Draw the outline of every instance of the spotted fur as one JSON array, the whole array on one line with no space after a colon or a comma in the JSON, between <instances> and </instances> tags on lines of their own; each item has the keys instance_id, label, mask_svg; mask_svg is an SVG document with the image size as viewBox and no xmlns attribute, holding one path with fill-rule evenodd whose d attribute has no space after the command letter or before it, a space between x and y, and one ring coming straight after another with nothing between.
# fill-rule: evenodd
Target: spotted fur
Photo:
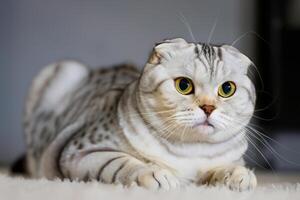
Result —
<instances>
[{"instance_id":1,"label":"spotted fur","mask_svg":"<svg viewBox=\"0 0 300 200\"><path fill-rule=\"evenodd\" d=\"M34 80L29 93L26 105L24 123L27 146L27 167L32 177L45 177L52 179L56 177L87 181L92 180L97 180L104 183L118 183L129 186L135 184L148 188L159 188L168 189L181 186L189 183L212 183L216 185L216 181L211 181L206 177L212 177L224 184L224 175L228 176L227 170L236 177L228 178L233 181L230 187L242 189L252 188L257 184L253 172L243 167L242 157L247 147L244 128L249 121L253 112L255 101L255 91L252 83L247 76L247 70L251 62L248 58L232 47L201 44L188 43L182 39L166 40L157 45L142 73L132 66L122 65L110 68L92 70L80 63L73 61L64 61L46 67ZM215 121L213 132L207 132L206 128L195 128L195 121L203 118L204 114L199 106L208 102L219 107L212 113L222 112L229 118L239 118L239 123L235 124L224 122L223 127ZM238 92L239 98L229 100L225 103L213 95L216 81L234 79L238 84L239 88ZM186 76L193 80L195 88L195 95L184 97L175 91L174 84L174 78ZM175 120L168 124L168 119L175 116ZM247 183L239 181L241 177L247 179ZM179 115L184 117L179 120Z\"/></svg>"}]
</instances>

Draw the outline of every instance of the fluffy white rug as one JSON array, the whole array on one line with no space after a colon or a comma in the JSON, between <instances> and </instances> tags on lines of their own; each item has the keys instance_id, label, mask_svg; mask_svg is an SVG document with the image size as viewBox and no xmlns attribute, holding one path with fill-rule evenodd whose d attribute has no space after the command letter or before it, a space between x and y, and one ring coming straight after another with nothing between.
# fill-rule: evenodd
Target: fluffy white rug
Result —
<instances>
[{"instance_id":1,"label":"fluffy white rug","mask_svg":"<svg viewBox=\"0 0 300 200\"><path fill-rule=\"evenodd\" d=\"M285 200L285 199L289 200L300 199L300 184L271 185L259 187L253 191L243 192L234 192L224 188L193 187L167 192L153 192L138 188L125 189L120 186L115 186L100 184L96 182L85 183L81 182L60 181L58 180L54 181L42 180L28 180L21 178L12 178L5 175L0 175L0 200L13 200L18 199L27 200L46 200L51 199L60 200L82 200L86 199L90 200L92 199L115 200L119 199L126 200L124 199L143 200L154 199L158 200L163 199L181 200L196 199L207 200L216 199L225 200L240 199L244 200L248 199L255 200Z\"/></svg>"}]
</instances>

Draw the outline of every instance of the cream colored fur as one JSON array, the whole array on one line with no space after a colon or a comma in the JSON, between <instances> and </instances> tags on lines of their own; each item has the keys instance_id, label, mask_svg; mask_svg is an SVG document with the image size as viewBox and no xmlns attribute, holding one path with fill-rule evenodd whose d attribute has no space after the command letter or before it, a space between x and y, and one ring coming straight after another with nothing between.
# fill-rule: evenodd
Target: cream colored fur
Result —
<instances>
[{"instance_id":1,"label":"cream colored fur","mask_svg":"<svg viewBox=\"0 0 300 200\"><path fill-rule=\"evenodd\" d=\"M126 68L108 69L101 72L88 69L85 65L72 61L56 63L44 69L35 80L30 91L25 114L26 128L26 137L29 149L27 154L31 176L53 179L57 177L75 180L97 180L107 183L118 183L128 186L136 184L145 188L166 190L198 184L225 185L232 189L243 191L254 188L257 183L255 175L251 170L244 167L243 156L247 148L247 144L245 127L251 119L255 104L255 88L246 74L251 61L236 49L227 45L219 46L189 43L180 38L165 41L155 47L151 57L138 78L135 70ZM183 95L176 90L174 82L178 77L186 77L193 82L194 92L190 95ZM218 95L218 89L225 81L233 81L236 85L236 92L232 97L224 98ZM203 108L206 104L215 108L209 115Z\"/></svg>"},{"instance_id":2,"label":"cream colored fur","mask_svg":"<svg viewBox=\"0 0 300 200\"><path fill-rule=\"evenodd\" d=\"M213 184L224 184L234 189L242 190L256 187L256 179L253 172L243 167L242 157L247 147L245 136L244 127L250 120L254 109L255 93L253 85L247 76L247 69L251 63L249 59L232 47L226 46L219 47L223 57L215 59L211 65L203 53L198 55L194 53L197 47L201 53L201 45L189 43L181 39L173 39L156 46L154 55L158 58L149 60L139 82L131 85L127 92L119 105L120 123L129 142L140 154L161 166L166 166L175 172L175 176L180 179L197 181L208 173L214 172L206 182ZM185 96L178 93L174 87L174 80L178 77L188 77L194 82L195 94ZM206 120L206 116L199 106L211 102L218 107L208 119L216 127L212 132L204 127L196 129L191 127L196 123ZM238 90L232 98L226 99L219 98L216 93L218 86L225 80L232 80L236 82ZM206 67L205 63L216 70L213 76ZM137 108L144 119L137 118ZM184 122L188 119L192 121L192 125ZM205 62L204 64L199 61L197 55ZM184 120L180 119L179 115L185 115ZM149 129L149 123L156 131ZM171 117L173 124L167 123ZM164 135L170 131L168 138ZM230 118L222 122L222 118ZM213 47L216 52L218 47Z\"/></svg>"}]
</instances>

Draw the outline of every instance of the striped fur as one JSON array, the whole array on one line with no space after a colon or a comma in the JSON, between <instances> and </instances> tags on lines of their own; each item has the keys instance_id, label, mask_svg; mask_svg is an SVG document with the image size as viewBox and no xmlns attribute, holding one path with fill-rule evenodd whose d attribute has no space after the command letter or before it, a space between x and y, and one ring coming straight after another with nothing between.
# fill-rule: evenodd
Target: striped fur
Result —
<instances>
[{"instance_id":1,"label":"striped fur","mask_svg":"<svg viewBox=\"0 0 300 200\"><path fill-rule=\"evenodd\" d=\"M160 188L169 189L191 183L216 183L203 177L211 177L223 184L228 184L231 188L246 189L254 187L257 183L253 172L243 167L242 157L247 147L244 128L251 118L255 103L255 91L253 85L247 75L247 70L251 62L248 58L232 47L189 43L180 38L158 44L142 73L132 66L122 65L110 68L92 70L80 63L72 61L64 61L46 67L33 82L29 93L25 111L24 123L27 146L27 166L32 177L45 177L52 179L56 177L87 181L95 179L104 183L118 183L128 186L133 184L154 189ZM229 79L236 82L238 88L236 97L226 100L220 99L215 93L215 89L219 84ZM174 89L174 79L183 76L192 79L195 89L195 95L183 96ZM194 125L205 118L203 110L199 106L207 103L214 104L217 108L207 120L211 120L213 127ZM229 179L227 172L232 175ZM249 181L244 184L243 179Z\"/></svg>"}]
</instances>

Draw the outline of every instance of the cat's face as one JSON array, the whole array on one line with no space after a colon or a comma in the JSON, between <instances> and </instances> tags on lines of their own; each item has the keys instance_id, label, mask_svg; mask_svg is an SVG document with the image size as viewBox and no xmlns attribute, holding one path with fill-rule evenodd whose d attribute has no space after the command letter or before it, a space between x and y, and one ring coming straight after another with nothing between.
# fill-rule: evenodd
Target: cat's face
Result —
<instances>
[{"instance_id":1,"label":"cat's face","mask_svg":"<svg viewBox=\"0 0 300 200\"><path fill-rule=\"evenodd\" d=\"M156 131L157 136L166 138L173 142L183 142L187 143L202 142L221 142L227 140L242 131L240 131L249 121L253 113L255 104L255 90L251 81L247 76L247 69L251 63L249 59L234 48L229 46L217 46L189 43L182 39L175 39L173 40L168 40L156 46L144 70L139 82L139 87L140 107L143 117Z\"/></svg>"}]
</instances>

